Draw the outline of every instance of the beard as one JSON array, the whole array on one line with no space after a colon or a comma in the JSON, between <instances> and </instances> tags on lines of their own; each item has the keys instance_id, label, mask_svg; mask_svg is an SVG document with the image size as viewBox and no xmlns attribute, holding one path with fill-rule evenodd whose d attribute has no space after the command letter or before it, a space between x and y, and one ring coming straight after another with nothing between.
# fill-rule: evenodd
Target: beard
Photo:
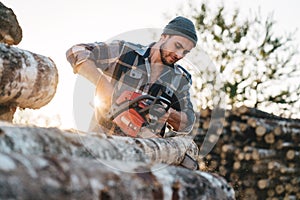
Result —
<instances>
[{"instance_id":1,"label":"beard","mask_svg":"<svg viewBox=\"0 0 300 200\"><path fill-rule=\"evenodd\" d=\"M159 48L160 53L160 57L163 64L165 65L172 66L176 61L177 63L177 59L175 62L171 62L167 61L166 57L169 56L170 52L166 50L164 50L165 48L165 43L164 43L160 45L160 50Z\"/></svg>"}]
</instances>

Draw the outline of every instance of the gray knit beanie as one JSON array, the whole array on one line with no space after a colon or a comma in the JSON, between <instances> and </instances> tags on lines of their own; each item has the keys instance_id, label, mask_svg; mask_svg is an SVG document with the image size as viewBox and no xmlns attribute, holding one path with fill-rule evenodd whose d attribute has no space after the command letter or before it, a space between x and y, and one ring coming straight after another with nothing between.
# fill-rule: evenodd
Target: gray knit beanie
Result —
<instances>
[{"instance_id":1,"label":"gray knit beanie","mask_svg":"<svg viewBox=\"0 0 300 200\"><path fill-rule=\"evenodd\" d=\"M178 16L169 22L165 27L162 34L175 35L179 35L184 37L190 40L194 43L194 46L196 46L197 40L197 35L195 29L195 27L192 21L184 17L180 16Z\"/></svg>"}]
</instances>

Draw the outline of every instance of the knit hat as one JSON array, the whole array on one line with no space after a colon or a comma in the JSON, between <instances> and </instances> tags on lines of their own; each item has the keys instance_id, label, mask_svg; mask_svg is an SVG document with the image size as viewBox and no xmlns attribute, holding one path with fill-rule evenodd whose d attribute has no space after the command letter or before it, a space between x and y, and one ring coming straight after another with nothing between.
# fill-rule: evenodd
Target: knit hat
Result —
<instances>
[{"instance_id":1,"label":"knit hat","mask_svg":"<svg viewBox=\"0 0 300 200\"><path fill-rule=\"evenodd\" d=\"M179 35L184 37L192 41L196 47L197 39L197 35L195 29L195 27L192 21L184 17L180 16L178 16L169 22L165 27L162 34L175 35Z\"/></svg>"}]
</instances>

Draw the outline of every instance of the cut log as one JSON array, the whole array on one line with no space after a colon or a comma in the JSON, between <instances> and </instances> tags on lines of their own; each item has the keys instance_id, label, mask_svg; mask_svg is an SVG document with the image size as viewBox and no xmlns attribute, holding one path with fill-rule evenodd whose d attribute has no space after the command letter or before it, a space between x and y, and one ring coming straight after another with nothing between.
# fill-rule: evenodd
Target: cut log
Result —
<instances>
[{"instance_id":1,"label":"cut log","mask_svg":"<svg viewBox=\"0 0 300 200\"><path fill-rule=\"evenodd\" d=\"M118 160L151 163L161 163L179 165L184 158L186 152L197 161L198 156L198 148L197 146L190 137L153 138L144 139L140 138L135 138L116 136L107 137L103 134L73 132L67 131L62 131L56 128L45 128L29 127L15 126L17 125L6 126L10 123L6 123L0 127L0 151L8 153L15 152L19 152L28 155L58 155L78 157L85 157L96 158L104 160Z\"/></svg>"},{"instance_id":2,"label":"cut log","mask_svg":"<svg viewBox=\"0 0 300 200\"><path fill-rule=\"evenodd\" d=\"M12 9L8 8L0 2L0 43L5 43L11 45L15 45L19 44L22 38L22 30Z\"/></svg>"},{"instance_id":3,"label":"cut log","mask_svg":"<svg viewBox=\"0 0 300 200\"><path fill-rule=\"evenodd\" d=\"M3 106L16 106L22 108L29 108L36 109L48 104L55 94L58 81L58 74L57 69L54 63L50 58L13 47L10 47L4 44L0 44L0 104Z\"/></svg>"},{"instance_id":4,"label":"cut log","mask_svg":"<svg viewBox=\"0 0 300 200\"><path fill-rule=\"evenodd\" d=\"M286 154L286 155L287 160L292 160L298 158L299 161L300 159L300 152L298 151L292 150L288 150Z\"/></svg>"},{"instance_id":5,"label":"cut log","mask_svg":"<svg viewBox=\"0 0 300 200\"><path fill-rule=\"evenodd\" d=\"M123 167L124 171L131 171L136 173L126 173L112 168L103 164L97 160L79 158L44 156L26 156L21 154L13 153L8 154L0 153L0 183L1 187L0 194L0 199L104 199L112 199L116 200L131 199L135 200L144 199L150 200L163 199L208 199L231 200L235 199L233 189L228 185L224 179L216 175L198 171L191 171L187 169L179 167L171 166L164 167L147 165L139 163L130 163L118 162L117 164Z\"/></svg>"},{"instance_id":6,"label":"cut log","mask_svg":"<svg viewBox=\"0 0 300 200\"><path fill-rule=\"evenodd\" d=\"M262 126L257 126L255 130L257 136L262 137L264 134L265 136L265 134L267 131L266 127Z\"/></svg>"}]
</instances>

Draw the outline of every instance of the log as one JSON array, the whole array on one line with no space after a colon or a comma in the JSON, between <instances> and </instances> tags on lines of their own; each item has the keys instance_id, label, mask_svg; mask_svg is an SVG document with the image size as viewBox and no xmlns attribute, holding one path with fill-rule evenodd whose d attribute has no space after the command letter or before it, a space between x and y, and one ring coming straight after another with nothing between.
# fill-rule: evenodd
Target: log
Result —
<instances>
[{"instance_id":1,"label":"log","mask_svg":"<svg viewBox=\"0 0 300 200\"><path fill-rule=\"evenodd\" d=\"M286 154L287 161L288 160L293 160L297 158L298 158L299 161L300 157L300 151L290 150L288 150Z\"/></svg>"},{"instance_id":2,"label":"log","mask_svg":"<svg viewBox=\"0 0 300 200\"><path fill-rule=\"evenodd\" d=\"M235 199L233 189L226 183L224 179L216 175L198 171L191 171L181 167L169 166L165 167L148 165L141 163L131 163L117 162L126 171L131 171L136 173L128 173L114 169L95 160L80 158L45 156L32 156L15 153L6 154L0 152L0 183L1 187L0 194L0 199L104 199L112 199L116 200L131 199L135 200L144 199L150 200L163 199L208 199L231 200Z\"/></svg>"},{"instance_id":3,"label":"log","mask_svg":"<svg viewBox=\"0 0 300 200\"><path fill-rule=\"evenodd\" d=\"M193 141L191 137L183 137L185 136L166 138L150 138L146 139L140 138L134 138L119 136L112 136L108 137L104 134L97 133L84 133L76 131L65 131L55 128L43 128L23 126L19 126L8 123L0 123L0 151L8 153L15 152L19 152L26 155L57 155L79 157L84 157L95 158L103 160L118 160L135 162L154 163L161 163L179 165L184 158L186 152L187 153L196 160L198 159L198 147Z\"/></svg>"},{"instance_id":4,"label":"log","mask_svg":"<svg viewBox=\"0 0 300 200\"><path fill-rule=\"evenodd\" d=\"M58 72L54 62L50 58L27 51L19 49L15 47L11 47L4 44L0 44L0 105L9 107L11 106L23 108L29 108L36 109L48 104L55 94L58 82Z\"/></svg>"},{"instance_id":5,"label":"log","mask_svg":"<svg viewBox=\"0 0 300 200\"><path fill-rule=\"evenodd\" d=\"M262 190L263 189L269 188L271 187L275 187L277 182L276 180L272 179L262 179L258 180L257 184L258 188Z\"/></svg>"},{"instance_id":6,"label":"log","mask_svg":"<svg viewBox=\"0 0 300 200\"><path fill-rule=\"evenodd\" d=\"M0 1L0 43L5 43L11 45L15 45L19 44L22 38L22 30L18 22L17 18L14 13L13 10L7 7L3 4Z\"/></svg>"}]
</instances>

